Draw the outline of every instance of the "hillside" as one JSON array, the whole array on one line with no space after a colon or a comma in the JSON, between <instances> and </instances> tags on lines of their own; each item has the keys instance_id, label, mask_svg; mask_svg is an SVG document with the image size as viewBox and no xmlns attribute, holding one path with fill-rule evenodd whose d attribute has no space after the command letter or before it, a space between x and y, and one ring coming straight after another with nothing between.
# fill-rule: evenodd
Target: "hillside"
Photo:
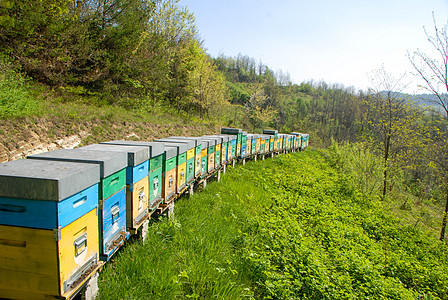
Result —
<instances>
[{"instance_id":1,"label":"hillside","mask_svg":"<svg viewBox=\"0 0 448 300\"><path fill-rule=\"evenodd\" d=\"M447 297L446 288L448 284L448 245L434 239L430 231L402 221L389 212L385 203L364 195L354 185L352 174L335 170L322 152L311 150L254 162L228 170L222 181L209 184L205 190L189 198L182 198L176 203L175 220L162 219L151 224L146 244L137 241L125 247L102 272L100 278L100 299L162 299L186 298L203 299L368 299L390 298L399 299L413 299L420 298L443 299Z\"/></svg>"}]
</instances>

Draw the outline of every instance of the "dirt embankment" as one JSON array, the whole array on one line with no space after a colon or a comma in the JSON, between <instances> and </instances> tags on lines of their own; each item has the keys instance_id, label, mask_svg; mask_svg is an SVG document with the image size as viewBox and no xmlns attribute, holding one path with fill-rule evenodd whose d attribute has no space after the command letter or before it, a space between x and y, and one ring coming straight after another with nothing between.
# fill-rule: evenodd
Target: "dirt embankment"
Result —
<instances>
[{"instance_id":1,"label":"dirt embankment","mask_svg":"<svg viewBox=\"0 0 448 300\"><path fill-rule=\"evenodd\" d=\"M68 149L109 140L123 139L128 140L140 140L151 141L156 139L174 135L191 136L197 136L219 132L219 128L208 126L203 124L183 126L179 125L125 122L113 122L101 120L95 121L76 122L71 120L55 119L51 120L43 119L23 119L25 120L0 121L0 162L9 161L24 158L29 155L64 148Z\"/></svg>"}]
</instances>

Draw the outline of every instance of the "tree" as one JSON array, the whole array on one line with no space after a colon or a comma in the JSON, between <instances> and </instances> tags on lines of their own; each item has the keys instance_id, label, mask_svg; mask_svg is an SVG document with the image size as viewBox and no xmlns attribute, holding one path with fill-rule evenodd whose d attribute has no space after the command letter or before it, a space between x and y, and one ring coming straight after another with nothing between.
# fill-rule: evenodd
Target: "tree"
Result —
<instances>
[{"instance_id":1,"label":"tree","mask_svg":"<svg viewBox=\"0 0 448 300\"><path fill-rule=\"evenodd\" d=\"M404 88L402 82L404 78L404 74L398 78L394 78L392 74L388 73L383 66L382 68L373 72L371 79L372 85L375 87L371 91L370 99L366 104L366 108L364 120L368 131L368 136L374 138L375 143L382 153L383 163L383 176L382 199L386 196L389 179L389 173L391 169L390 159L396 159L399 153L403 153L408 145L409 141L408 137L412 129L412 124L416 117L412 112L413 111L408 101L401 92Z\"/></svg>"},{"instance_id":2,"label":"tree","mask_svg":"<svg viewBox=\"0 0 448 300\"><path fill-rule=\"evenodd\" d=\"M448 154L448 94L448 23L441 28L438 27L433 13L434 32L432 36L424 27L424 29L427 39L435 54L429 54L424 52L419 49L412 54L408 54L409 61L418 75L425 83L424 88L436 97L435 104L442 108L445 115L445 123L441 132L437 127L439 134L433 135L429 135L428 146L437 145L438 151L427 157L439 168L446 190L446 199L444 213L441 228L440 239L444 241L448 215L448 168L447 164Z\"/></svg>"}]
</instances>

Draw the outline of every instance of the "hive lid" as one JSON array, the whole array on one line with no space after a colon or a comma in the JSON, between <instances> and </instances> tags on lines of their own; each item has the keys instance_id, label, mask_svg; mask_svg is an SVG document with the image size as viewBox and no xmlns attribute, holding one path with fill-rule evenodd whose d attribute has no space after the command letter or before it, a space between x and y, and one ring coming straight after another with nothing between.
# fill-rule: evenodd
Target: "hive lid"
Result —
<instances>
[{"instance_id":1,"label":"hive lid","mask_svg":"<svg viewBox=\"0 0 448 300\"><path fill-rule=\"evenodd\" d=\"M236 134L240 134L242 133L242 129L232 128L221 128L221 133L226 134L232 134L232 135Z\"/></svg>"},{"instance_id":2,"label":"hive lid","mask_svg":"<svg viewBox=\"0 0 448 300\"><path fill-rule=\"evenodd\" d=\"M295 132L291 132L291 134L298 136L302 135L302 133Z\"/></svg>"},{"instance_id":3,"label":"hive lid","mask_svg":"<svg viewBox=\"0 0 448 300\"><path fill-rule=\"evenodd\" d=\"M219 136L227 136L229 139L229 141L232 141L237 139L237 136L235 135L226 134L223 134Z\"/></svg>"},{"instance_id":4,"label":"hive lid","mask_svg":"<svg viewBox=\"0 0 448 300\"><path fill-rule=\"evenodd\" d=\"M80 149L99 151L111 151L122 152L127 154L127 166L133 167L138 165L148 160L149 160L149 151L148 147L136 146L115 145L109 144L94 144L83 147L79 148Z\"/></svg>"},{"instance_id":5,"label":"hive lid","mask_svg":"<svg viewBox=\"0 0 448 300\"><path fill-rule=\"evenodd\" d=\"M91 164L70 162L26 159L21 159L0 164L0 197L6 197L37 200L56 201L60 201L77 193L99 182L100 166L97 164Z\"/></svg>"},{"instance_id":6,"label":"hive lid","mask_svg":"<svg viewBox=\"0 0 448 300\"><path fill-rule=\"evenodd\" d=\"M222 143L222 141L221 143L222 139L216 136L203 136L203 139L206 140L213 140L215 143L212 145L218 145Z\"/></svg>"},{"instance_id":7,"label":"hive lid","mask_svg":"<svg viewBox=\"0 0 448 300\"><path fill-rule=\"evenodd\" d=\"M203 137L219 138L220 139L220 143L228 142L229 140L229 136L225 135L210 135L206 136Z\"/></svg>"},{"instance_id":8,"label":"hive lid","mask_svg":"<svg viewBox=\"0 0 448 300\"><path fill-rule=\"evenodd\" d=\"M264 128L263 133L267 134L271 134L275 135L278 134L278 130L265 129Z\"/></svg>"},{"instance_id":9,"label":"hive lid","mask_svg":"<svg viewBox=\"0 0 448 300\"><path fill-rule=\"evenodd\" d=\"M130 141L120 140L116 140L114 141L103 142L99 144L103 144L121 145L130 146L143 146L148 147L149 151L149 157L152 158L160 155L164 153L164 147L158 143L143 141Z\"/></svg>"},{"instance_id":10,"label":"hive lid","mask_svg":"<svg viewBox=\"0 0 448 300\"><path fill-rule=\"evenodd\" d=\"M188 150L196 147L196 141L195 141L191 139L179 139L168 137L170 138L159 139L154 142L163 142L178 143L182 143L187 145L187 148Z\"/></svg>"},{"instance_id":11,"label":"hive lid","mask_svg":"<svg viewBox=\"0 0 448 300\"><path fill-rule=\"evenodd\" d=\"M187 140L193 140L195 141L195 145L196 147L200 145L201 145L202 139L202 137L190 137L176 136L167 137L170 139Z\"/></svg>"},{"instance_id":12,"label":"hive lid","mask_svg":"<svg viewBox=\"0 0 448 300\"><path fill-rule=\"evenodd\" d=\"M176 147L177 149L177 155L180 155L188 151L189 149L187 145L188 144L182 143L171 142L159 141L154 141L155 143L159 143L164 145L165 146Z\"/></svg>"},{"instance_id":13,"label":"hive lid","mask_svg":"<svg viewBox=\"0 0 448 300\"><path fill-rule=\"evenodd\" d=\"M178 149L179 148L175 147L164 145L165 160L175 157L178 155Z\"/></svg>"},{"instance_id":14,"label":"hive lid","mask_svg":"<svg viewBox=\"0 0 448 300\"><path fill-rule=\"evenodd\" d=\"M215 139L202 137L204 142L205 140L208 144L208 147L215 146L217 143L216 144L217 140Z\"/></svg>"},{"instance_id":15,"label":"hive lid","mask_svg":"<svg viewBox=\"0 0 448 300\"><path fill-rule=\"evenodd\" d=\"M100 177L104 178L113 174L114 173L123 169L127 166L127 154L123 152L105 151L98 151L79 149L61 149L33 155L26 157L30 159L55 160L72 162L89 163L98 164L100 167Z\"/></svg>"},{"instance_id":16,"label":"hive lid","mask_svg":"<svg viewBox=\"0 0 448 300\"><path fill-rule=\"evenodd\" d=\"M244 136L246 136L248 133L245 131L243 131L242 134Z\"/></svg>"}]
</instances>

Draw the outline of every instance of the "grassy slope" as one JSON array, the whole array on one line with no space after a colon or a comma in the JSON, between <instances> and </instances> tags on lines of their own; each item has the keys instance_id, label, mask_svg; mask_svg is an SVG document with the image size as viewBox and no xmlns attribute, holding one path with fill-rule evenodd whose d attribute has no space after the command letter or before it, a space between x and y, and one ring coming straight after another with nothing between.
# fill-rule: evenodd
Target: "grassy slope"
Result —
<instances>
[{"instance_id":1,"label":"grassy slope","mask_svg":"<svg viewBox=\"0 0 448 300\"><path fill-rule=\"evenodd\" d=\"M100 299L118 298L123 299L151 299L194 298L209 299L268 298L279 299L302 298L316 299L381 298L413 299L417 297L436 298L448 298L448 250L446 245L437 241L427 232L418 231L411 226L404 224L385 210L380 202L364 198L354 187L347 175L336 172L316 150L276 157L263 162L251 163L228 171L221 183L212 183L202 192L188 199L183 197L176 205L176 217L174 221L161 220L150 227L147 244L136 242L128 245L106 267L100 277Z\"/></svg>"}]
</instances>

